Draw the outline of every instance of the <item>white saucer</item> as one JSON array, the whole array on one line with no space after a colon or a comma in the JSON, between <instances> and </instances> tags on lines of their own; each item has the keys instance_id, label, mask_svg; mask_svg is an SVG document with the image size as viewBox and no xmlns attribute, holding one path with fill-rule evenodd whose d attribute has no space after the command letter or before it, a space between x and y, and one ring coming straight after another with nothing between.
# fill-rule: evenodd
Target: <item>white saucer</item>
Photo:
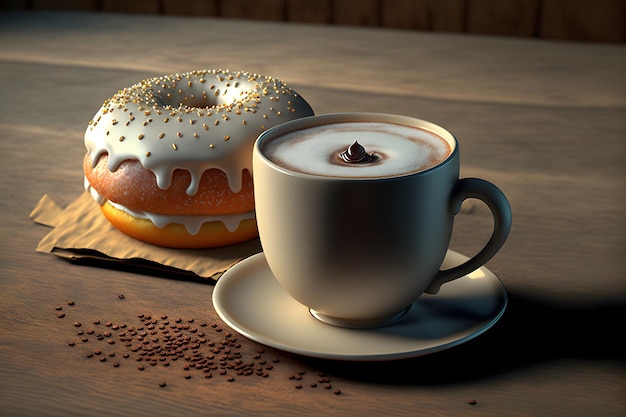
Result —
<instances>
[{"instance_id":1,"label":"white saucer","mask_svg":"<svg viewBox=\"0 0 626 417\"><path fill-rule=\"evenodd\" d=\"M405 317L390 326L373 329L346 329L322 323L311 315L307 308L290 297L278 283L269 269L263 253L259 253L241 261L221 276L213 291L213 304L221 319L240 334L262 344L293 353L320 358L367 361L408 358L440 351L463 343L483 333L495 324L503 314L507 304L506 290L495 274L483 267L466 276L443 285L438 295L423 295L413 304ZM468 258L449 250L442 268L448 268L461 263Z\"/></svg>"}]
</instances>

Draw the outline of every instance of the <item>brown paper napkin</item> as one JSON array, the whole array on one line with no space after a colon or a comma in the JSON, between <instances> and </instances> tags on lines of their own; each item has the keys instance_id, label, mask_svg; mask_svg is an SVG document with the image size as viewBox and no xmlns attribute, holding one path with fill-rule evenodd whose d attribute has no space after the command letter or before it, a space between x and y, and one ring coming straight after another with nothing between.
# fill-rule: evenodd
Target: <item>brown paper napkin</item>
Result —
<instances>
[{"instance_id":1,"label":"brown paper napkin","mask_svg":"<svg viewBox=\"0 0 626 417\"><path fill-rule=\"evenodd\" d=\"M50 253L71 260L87 259L106 261L102 264L120 263L143 268L162 268L166 270L174 269L182 272L191 273L199 277L217 280L222 273L241 260L261 251L260 243L258 239L231 246L207 249L171 249L145 243L132 238L120 232L109 223L89 194L85 192L64 209L60 207L48 196L44 195L30 214L32 221L54 228L39 243L36 250L43 253Z\"/></svg>"}]
</instances>

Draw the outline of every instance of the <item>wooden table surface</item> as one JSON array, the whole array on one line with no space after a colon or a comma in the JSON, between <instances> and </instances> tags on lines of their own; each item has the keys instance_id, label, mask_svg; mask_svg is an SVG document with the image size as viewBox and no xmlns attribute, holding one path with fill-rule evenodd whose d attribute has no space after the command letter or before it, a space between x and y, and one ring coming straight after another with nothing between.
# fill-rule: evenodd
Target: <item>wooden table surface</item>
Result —
<instances>
[{"instance_id":1,"label":"wooden table surface","mask_svg":"<svg viewBox=\"0 0 626 417\"><path fill-rule=\"evenodd\" d=\"M247 416L258 415L590 416L623 417L626 413L626 348L623 337L626 314L625 249L626 47L615 45L574 43L282 23L78 13L10 12L0 13L0 167L3 180L0 186L0 416L191 415ZM50 229L34 223L28 215L45 193L63 207L82 194L83 131L103 101L120 89L147 77L204 68L240 69L281 78L303 95L318 114L342 111L374 111L415 116L445 126L460 139L462 175L483 177L499 185L511 200L515 222L508 242L487 267L498 275L508 290L509 305L502 319L489 331L470 342L436 354L401 361L362 363L323 360L291 354L257 344L232 331L219 319L211 303L212 282L136 269L74 263L34 249ZM458 217L451 249L470 255L481 246L492 224L488 210L479 203ZM217 366L208 379L193 352L214 353ZM234 377L219 374L223 366L251 368L253 375ZM158 352L169 341L171 353L161 357ZM176 353L174 342L186 344L188 349Z\"/></svg>"}]
</instances>

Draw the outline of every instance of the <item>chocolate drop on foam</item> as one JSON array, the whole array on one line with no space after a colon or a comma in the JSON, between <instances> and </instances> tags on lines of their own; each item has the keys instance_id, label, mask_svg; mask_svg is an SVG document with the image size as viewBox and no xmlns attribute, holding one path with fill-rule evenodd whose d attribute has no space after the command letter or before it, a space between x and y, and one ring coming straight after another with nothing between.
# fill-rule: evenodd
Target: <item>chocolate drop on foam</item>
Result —
<instances>
[{"instance_id":1,"label":"chocolate drop on foam","mask_svg":"<svg viewBox=\"0 0 626 417\"><path fill-rule=\"evenodd\" d=\"M341 159L345 162L350 163L365 163L373 161L375 159L373 154L368 154L363 146L356 141L349 146L346 150L340 154Z\"/></svg>"}]
</instances>

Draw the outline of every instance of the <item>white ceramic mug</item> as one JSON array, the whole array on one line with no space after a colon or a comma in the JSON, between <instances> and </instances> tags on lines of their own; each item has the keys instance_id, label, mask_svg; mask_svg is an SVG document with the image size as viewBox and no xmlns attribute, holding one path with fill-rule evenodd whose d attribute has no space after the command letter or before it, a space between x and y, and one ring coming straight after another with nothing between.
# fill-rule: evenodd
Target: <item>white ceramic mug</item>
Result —
<instances>
[{"instance_id":1,"label":"white ceramic mug","mask_svg":"<svg viewBox=\"0 0 626 417\"><path fill-rule=\"evenodd\" d=\"M459 179L459 144L450 132L429 122L405 116L371 113L343 113L321 115L299 119L274 127L261 134L254 146L253 163L256 214L261 242L270 270L287 293L311 310L315 317L329 324L347 327L374 327L389 324L403 316L414 301L423 293L437 293L441 285L476 270L493 257L506 240L511 226L511 209L506 197L496 186L484 180L472 178ZM491 238L478 254L459 266L443 271L439 270L449 245L454 218L466 198L477 198L485 202L493 213L495 224Z\"/></svg>"}]
</instances>

